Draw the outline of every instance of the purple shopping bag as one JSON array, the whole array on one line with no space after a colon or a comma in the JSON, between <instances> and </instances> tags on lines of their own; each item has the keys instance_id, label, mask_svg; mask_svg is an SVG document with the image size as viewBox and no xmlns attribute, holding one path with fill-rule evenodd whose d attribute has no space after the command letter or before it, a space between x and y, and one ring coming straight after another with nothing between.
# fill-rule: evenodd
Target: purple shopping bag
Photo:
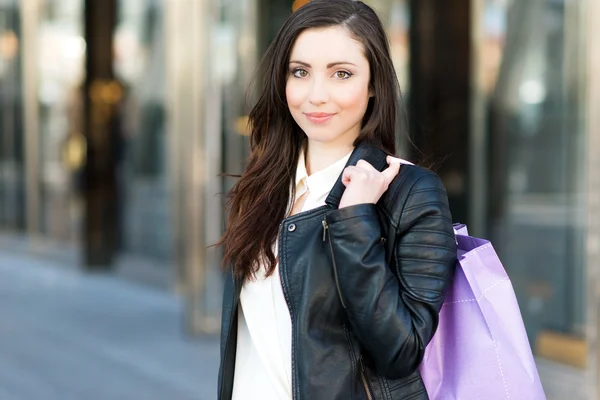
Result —
<instances>
[{"instance_id":1,"label":"purple shopping bag","mask_svg":"<svg viewBox=\"0 0 600 400\"><path fill-rule=\"evenodd\" d=\"M454 280L440 312L439 326L432 340L427 347L420 369L430 400L494 400L498 399L523 400L541 400L546 399L529 344L517 301L510 281L494 249L489 241L469 236L465 225L455 226L458 249L458 263Z\"/></svg>"}]
</instances>

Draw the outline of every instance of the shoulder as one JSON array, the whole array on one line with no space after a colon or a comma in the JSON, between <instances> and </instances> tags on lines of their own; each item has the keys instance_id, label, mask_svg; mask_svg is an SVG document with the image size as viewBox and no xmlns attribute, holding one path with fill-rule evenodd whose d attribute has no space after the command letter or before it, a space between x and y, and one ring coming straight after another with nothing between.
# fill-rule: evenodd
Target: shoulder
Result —
<instances>
[{"instance_id":1,"label":"shoulder","mask_svg":"<svg viewBox=\"0 0 600 400\"><path fill-rule=\"evenodd\" d=\"M386 193L385 199L389 207L397 207L398 200L417 190L429 190L440 193L445 197L447 197L446 191L439 176L432 171L420 166L414 165L402 165L398 174L390 184Z\"/></svg>"},{"instance_id":2,"label":"shoulder","mask_svg":"<svg viewBox=\"0 0 600 400\"><path fill-rule=\"evenodd\" d=\"M410 207L427 204L438 203L444 208L448 208L448 203L447 194L442 182L438 175L432 171L420 166L414 165L402 165L398 174L391 183L382 199L381 205L385 208L388 214L397 222L408 203L410 203Z\"/></svg>"}]
</instances>

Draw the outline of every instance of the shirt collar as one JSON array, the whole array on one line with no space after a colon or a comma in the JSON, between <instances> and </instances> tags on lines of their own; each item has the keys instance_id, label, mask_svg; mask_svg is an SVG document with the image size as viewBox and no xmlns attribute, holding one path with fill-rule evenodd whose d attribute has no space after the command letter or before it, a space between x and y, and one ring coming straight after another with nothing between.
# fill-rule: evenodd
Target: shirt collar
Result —
<instances>
[{"instance_id":1,"label":"shirt collar","mask_svg":"<svg viewBox=\"0 0 600 400\"><path fill-rule=\"evenodd\" d=\"M328 167L309 176L306 169L304 152L301 152L298 160L295 183L297 191L301 182L310 190L312 196L320 197L326 194L330 191L340 175L343 171L352 153L352 151Z\"/></svg>"}]
</instances>

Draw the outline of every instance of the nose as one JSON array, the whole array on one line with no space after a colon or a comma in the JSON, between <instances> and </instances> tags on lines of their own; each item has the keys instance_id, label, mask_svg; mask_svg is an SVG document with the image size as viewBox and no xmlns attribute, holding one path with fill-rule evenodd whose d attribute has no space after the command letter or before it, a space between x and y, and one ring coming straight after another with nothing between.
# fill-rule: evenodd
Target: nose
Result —
<instances>
[{"instance_id":1,"label":"nose","mask_svg":"<svg viewBox=\"0 0 600 400\"><path fill-rule=\"evenodd\" d=\"M329 95L324 81L320 79L314 79L311 86L309 96L309 102L314 105L324 104L328 101Z\"/></svg>"}]
</instances>

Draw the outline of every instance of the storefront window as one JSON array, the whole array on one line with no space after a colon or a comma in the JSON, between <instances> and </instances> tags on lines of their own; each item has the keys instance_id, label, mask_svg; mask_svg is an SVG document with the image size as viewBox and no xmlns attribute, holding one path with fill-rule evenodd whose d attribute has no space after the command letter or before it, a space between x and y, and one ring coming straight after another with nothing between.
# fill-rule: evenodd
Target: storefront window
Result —
<instances>
[{"instance_id":1,"label":"storefront window","mask_svg":"<svg viewBox=\"0 0 600 400\"><path fill-rule=\"evenodd\" d=\"M489 151L489 233L514 285L532 346L538 355L547 356L548 348L541 344L549 334L563 336L566 341L585 337L584 237L584 151L585 135L580 117L582 105L577 94L582 88L579 26L576 2L558 1L522 1L486 0L483 21L484 36L481 58L483 65L483 84L487 100Z\"/></svg>"},{"instance_id":2,"label":"storefront window","mask_svg":"<svg viewBox=\"0 0 600 400\"><path fill-rule=\"evenodd\" d=\"M119 0L118 5L118 22L115 34L115 71L117 78L124 87L125 98L123 102L121 128L123 133L118 165L120 199L121 247L124 252L147 255L163 260L171 259L173 242L169 195L169 183L167 177L167 149L165 111L165 64L164 1Z\"/></svg>"},{"instance_id":3,"label":"storefront window","mask_svg":"<svg viewBox=\"0 0 600 400\"><path fill-rule=\"evenodd\" d=\"M37 58L38 80L37 90L39 119L39 137L37 145L39 152L39 161L41 233L50 238L62 241L78 242L80 238L83 207L77 187L81 184L81 158L76 162L69 163L69 146L73 146L71 139L81 142L82 123L81 112L81 86L83 82L86 44L83 35L83 0L45 0L40 5L40 17L37 34Z\"/></svg>"},{"instance_id":4,"label":"storefront window","mask_svg":"<svg viewBox=\"0 0 600 400\"><path fill-rule=\"evenodd\" d=\"M409 33L410 23L409 6L407 0L368 0L364 1L375 10L385 26L390 44L390 48L393 60L403 93L407 95L409 78L409 55L410 51L409 42Z\"/></svg>"},{"instance_id":5,"label":"storefront window","mask_svg":"<svg viewBox=\"0 0 600 400\"><path fill-rule=\"evenodd\" d=\"M409 95L409 67L410 45L409 35L410 23L410 16L408 0L366 0L365 3L372 7L376 12L383 23L387 33L392 57L401 89L403 102L399 111L401 117L398 121L397 134L397 147L399 154L403 157L408 157L409 147L407 138L408 126L408 121L406 120L405 109Z\"/></svg>"},{"instance_id":6,"label":"storefront window","mask_svg":"<svg viewBox=\"0 0 600 400\"><path fill-rule=\"evenodd\" d=\"M20 70L21 66L21 41L20 14L17 1L0 2L0 229L23 230L25 226L24 154L22 112L22 83Z\"/></svg>"}]
</instances>

